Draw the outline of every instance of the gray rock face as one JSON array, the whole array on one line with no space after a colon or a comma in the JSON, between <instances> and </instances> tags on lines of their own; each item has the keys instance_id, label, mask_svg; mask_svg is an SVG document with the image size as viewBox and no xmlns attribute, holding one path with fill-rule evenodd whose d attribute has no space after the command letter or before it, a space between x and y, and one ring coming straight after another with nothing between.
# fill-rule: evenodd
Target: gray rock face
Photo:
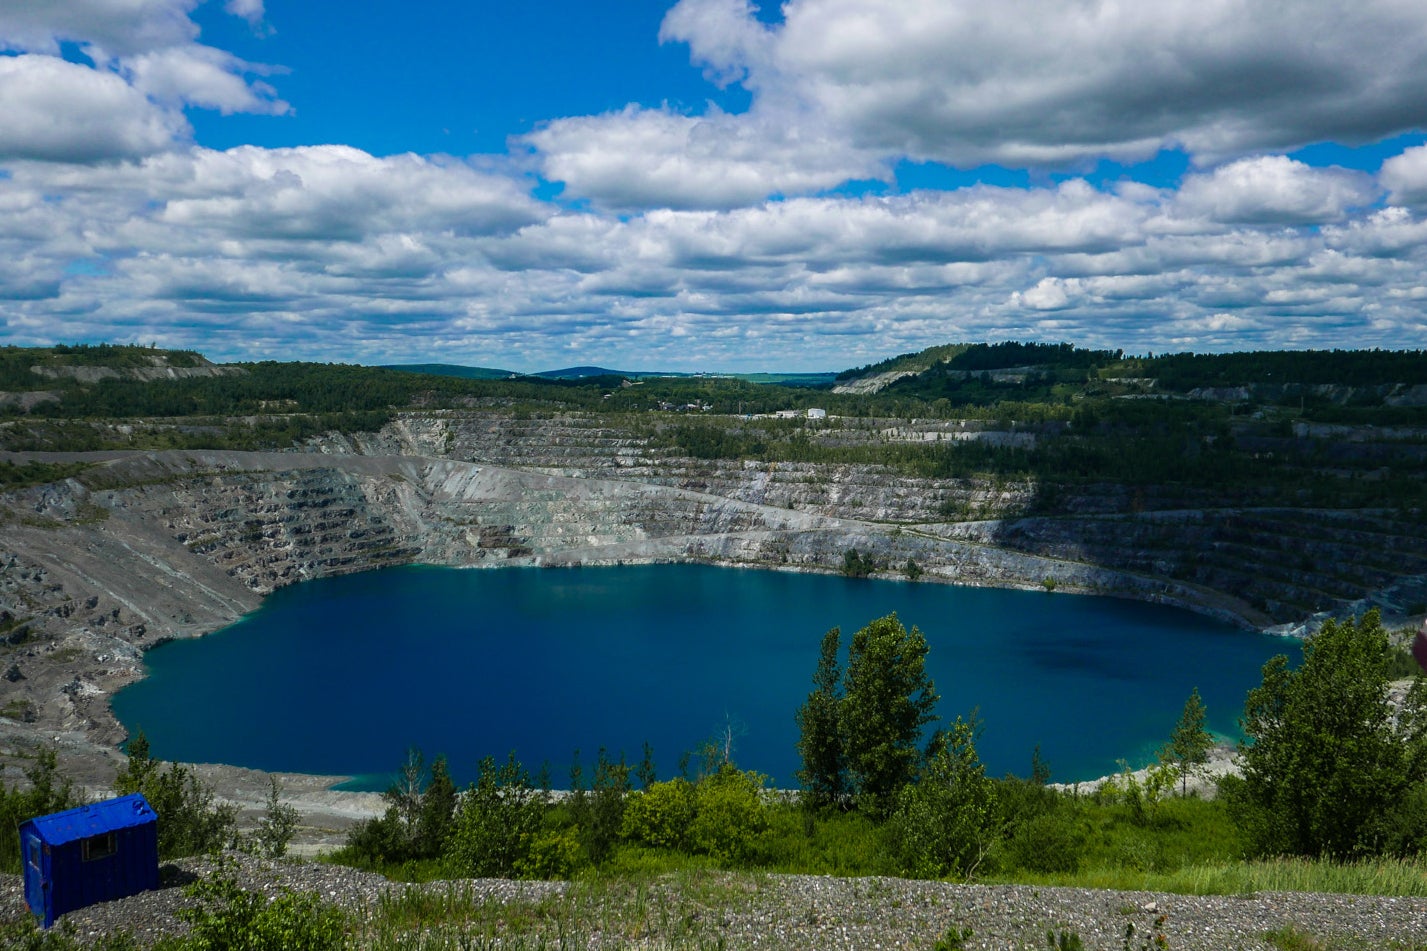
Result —
<instances>
[{"instance_id":1,"label":"gray rock face","mask_svg":"<svg viewBox=\"0 0 1427 951\"><path fill-rule=\"evenodd\" d=\"M915 558L930 578L972 584L1032 584L1048 577L1069 588L1108 590L1153 599L1191 602L1194 591L1168 583L988 546L979 539L945 537L752 500L771 494L763 473L736 469L714 480L728 495L658 484L527 471L418 455L363 456L322 453L155 452L95 454L102 464L76 478L0 496L5 545L0 552L0 609L10 616L0 662L15 675L3 683L5 716L15 723L31 718L34 736L64 730L91 744L113 747L123 736L106 703L111 692L141 675L142 650L167 639L200 635L232 622L278 586L312 578L407 563L465 566L601 564L685 560L772 567L837 570L850 547L894 569ZM878 496L877 514L897 512L916 488L904 486ZM432 435L410 425L383 438L426 443ZM854 491L845 481L831 490Z\"/></svg>"},{"instance_id":2,"label":"gray rock face","mask_svg":"<svg viewBox=\"0 0 1427 951\"><path fill-rule=\"evenodd\" d=\"M142 652L155 643L214 631L256 607L274 588L307 579L408 563L476 567L690 561L799 570L838 570L853 547L894 576L914 559L928 581L1094 592L1183 605L1250 627L1304 623L1320 611L1340 613L1375 604L1398 616L1427 601L1427 533L1395 512L1202 508L1186 489L1169 499L1118 486L1080 486L1055 498L1056 517L1035 516L1041 488L1031 482L915 478L878 465L824 465L690 459L656 443L650 431L577 414L523 415L486 411L407 413L377 434L322 436L301 452L252 453L208 451L12 454L10 458L97 462L77 478L0 495L0 728L6 746L55 735L70 737L74 752L109 755L123 733L107 708L110 693L142 675ZM854 420L808 430L810 439L879 444L990 438L1037 439L1034 425L993 432L973 421Z\"/></svg>"}]
</instances>

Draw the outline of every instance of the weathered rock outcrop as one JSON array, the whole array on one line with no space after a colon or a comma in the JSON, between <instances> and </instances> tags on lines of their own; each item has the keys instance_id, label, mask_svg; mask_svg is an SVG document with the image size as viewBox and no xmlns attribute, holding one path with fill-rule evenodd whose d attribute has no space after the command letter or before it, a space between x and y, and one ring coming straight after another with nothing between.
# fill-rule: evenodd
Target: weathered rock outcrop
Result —
<instances>
[{"instance_id":1,"label":"weathered rock outcrop","mask_svg":"<svg viewBox=\"0 0 1427 951\"><path fill-rule=\"evenodd\" d=\"M1051 578L1063 586L1190 603L1202 596L1191 587L998 549L973 540L947 538L669 486L547 474L414 455L214 452L95 453L95 466L76 478L14 492L0 500L5 542L0 558L2 665L16 674L3 684L3 717L36 733L74 732L95 747L112 746L123 737L106 704L111 692L141 675L142 650L165 639L199 635L235 620L278 586L322 576L407 563L465 566L602 564L658 560L695 560L744 565L834 569L851 547L891 567L915 559L931 577L973 584L1015 584Z\"/></svg>"},{"instance_id":2,"label":"weathered rock outcrop","mask_svg":"<svg viewBox=\"0 0 1427 951\"><path fill-rule=\"evenodd\" d=\"M1170 499L1118 486L1082 486L1055 499L1056 517L1036 516L1042 489L1032 482L914 478L879 465L772 464L688 458L660 443L646 423L622 429L593 415L444 411L406 414L377 434L324 436L303 452L174 451L10 456L95 464L75 478L0 495L0 736L69 735L80 752L110 749L123 737L106 704L111 692L141 675L142 650L165 639L200 635L234 621L277 587L311 578L407 563L461 566L602 564L681 560L809 570L839 570L849 548L897 574L913 559L928 580L1097 592L1179 604L1255 628L1376 603L1403 615L1427 601L1427 537L1418 514L1391 511L1198 507L1190 489ZM810 431L809 438L877 443L983 437L976 422L863 420ZM1034 440L1038 431L1028 426L994 435Z\"/></svg>"}]
</instances>

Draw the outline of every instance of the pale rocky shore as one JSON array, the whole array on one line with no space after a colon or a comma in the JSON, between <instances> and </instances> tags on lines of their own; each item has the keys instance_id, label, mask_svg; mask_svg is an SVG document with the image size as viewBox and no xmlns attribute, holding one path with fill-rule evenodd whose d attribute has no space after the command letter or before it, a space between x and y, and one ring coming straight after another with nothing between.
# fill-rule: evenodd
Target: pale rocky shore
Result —
<instances>
[{"instance_id":1,"label":"pale rocky shore","mask_svg":"<svg viewBox=\"0 0 1427 951\"><path fill-rule=\"evenodd\" d=\"M967 935L960 946L969 949L1045 949L1047 932L1078 934L1086 951L1116 951L1162 947L1182 951L1268 951L1291 946L1269 942L1269 934L1290 932L1313 942L1290 947L1333 949L1411 949L1427 944L1427 899L1296 893L1208 896L1009 885L969 885L884 878L854 878L718 873L604 884L475 880L408 886L352 869L310 862L266 862L235 854L218 874L232 875L243 886L276 896L286 890L311 892L352 915L362 946L363 926L406 889L454 893L482 910L464 923L428 921L425 947L509 947L678 949L708 947L845 951L891 948L930 949L949 931ZM83 909L67 917L81 941L125 930L146 944L163 935L182 933L186 925L174 914L192 900L183 895L181 884L216 872L210 859L193 859L165 866L167 884L157 891ZM24 913L20 879L0 875L0 914L9 919ZM487 926L506 941L472 944L471 937L488 937Z\"/></svg>"}]
</instances>

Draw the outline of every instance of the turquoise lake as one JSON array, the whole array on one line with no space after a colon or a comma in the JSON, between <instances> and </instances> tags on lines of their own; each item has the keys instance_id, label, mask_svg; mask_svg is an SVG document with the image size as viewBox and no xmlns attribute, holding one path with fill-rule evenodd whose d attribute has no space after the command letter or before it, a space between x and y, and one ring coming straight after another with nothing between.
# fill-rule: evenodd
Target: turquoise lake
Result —
<instances>
[{"instance_id":1,"label":"turquoise lake","mask_svg":"<svg viewBox=\"0 0 1427 951\"><path fill-rule=\"evenodd\" d=\"M1057 782L1084 780L1115 771L1117 759L1144 761L1166 741L1192 688L1204 696L1211 730L1235 737L1246 691L1259 683L1262 663L1277 652L1300 658L1300 642L1247 632L1181 610L1106 598L685 565L598 568L465 570L407 566L280 588L260 609L210 637L167 644L147 654L148 677L116 694L112 708L129 731L144 730L160 758L188 762L221 762L269 770L356 776L358 788L384 788L409 746L446 755L459 782L471 779L480 757L514 752L533 772L548 761L556 788L565 786L574 749L587 770L601 746L636 763L647 739L662 777L677 775L680 756L732 723L738 765L766 773L780 786L796 786L795 711L807 696L823 632L840 625L845 649L857 627L892 612L924 632L944 720L978 709L985 729L977 748L992 775L1028 773L1036 743Z\"/></svg>"}]
</instances>

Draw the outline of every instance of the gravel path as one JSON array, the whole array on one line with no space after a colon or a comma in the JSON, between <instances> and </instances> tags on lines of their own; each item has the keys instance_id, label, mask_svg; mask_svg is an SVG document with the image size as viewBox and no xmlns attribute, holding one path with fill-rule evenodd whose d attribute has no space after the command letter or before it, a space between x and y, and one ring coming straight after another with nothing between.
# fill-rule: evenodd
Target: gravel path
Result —
<instances>
[{"instance_id":1,"label":"gravel path","mask_svg":"<svg viewBox=\"0 0 1427 951\"><path fill-rule=\"evenodd\" d=\"M962 946L969 949L1045 949L1047 930L1076 932L1088 951L1165 947L1179 951L1224 951L1275 948L1264 940L1269 931L1291 928L1320 942L1293 947L1335 949L1427 949L1427 900L1313 893L1264 893L1242 897L1207 897L1049 887L955 884L894 879L704 873L643 883L621 882L594 886L552 882L472 881L406 886L355 869L308 862L263 862L248 856L228 856L227 869L243 886L274 895L285 889L314 892L362 922L370 922L383 895L397 896L410 887L423 892L455 891L482 908L541 908L541 914L502 916L524 922L526 938L538 934L542 922L564 921L567 941L570 921L580 922L578 944L556 943L554 947L698 948L721 939L728 948L825 949L931 948L949 929L971 929ZM82 939L125 929L145 942L185 929L174 913L188 902L180 885L215 870L210 859L192 859L166 866L161 890L77 911L68 916ZM0 915L11 919L25 913L19 877L0 875ZM440 921L427 923L439 929L474 926ZM1161 932L1167 944L1145 943ZM1126 925L1135 926L1135 936L1126 943Z\"/></svg>"}]
</instances>

